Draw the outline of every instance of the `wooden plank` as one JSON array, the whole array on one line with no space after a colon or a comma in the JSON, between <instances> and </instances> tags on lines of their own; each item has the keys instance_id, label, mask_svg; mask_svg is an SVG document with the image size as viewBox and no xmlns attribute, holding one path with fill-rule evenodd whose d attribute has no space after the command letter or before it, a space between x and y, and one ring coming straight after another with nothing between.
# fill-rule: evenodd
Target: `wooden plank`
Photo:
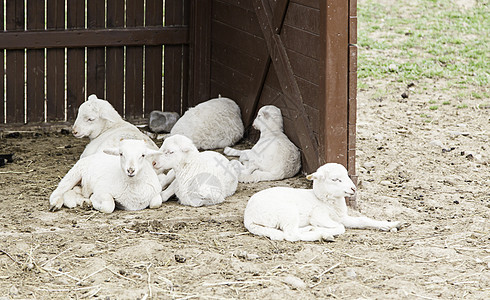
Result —
<instances>
[{"instance_id":1,"label":"wooden plank","mask_svg":"<svg viewBox=\"0 0 490 300\"><path fill-rule=\"evenodd\" d=\"M188 43L189 39L188 35L189 31L187 26L176 26L165 28L160 25L141 28L133 28L129 29L125 28L115 29L95 29L91 30L83 29L79 29L56 31L46 31L32 32L28 31L16 32L4 32L0 33L0 48L9 49L16 49L67 48L93 47L126 46L135 46L146 45L150 46L168 44L166 45L183 44ZM73 10L70 4L69 10Z\"/></svg>"},{"instance_id":2,"label":"wooden plank","mask_svg":"<svg viewBox=\"0 0 490 300\"><path fill-rule=\"evenodd\" d=\"M121 116L124 116L124 47L106 47L106 95L107 99ZM107 17L106 24L107 28L124 28L124 0L107 0Z\"/></svg>"},{"instance_id":3,"label":"wooden plank","mask_svg":"<svg viewBox=\"0 0 490 300\"><path fill-rule=\"evenodd\" d=\"M221 83L222 85L231 87L229 88L236 91L241 95L246 95L249 93L251 80L250 77L244 75L224 65L214 61L211 61L211 79Z\"/></svg>"},{"instance_id":4,"label":"wooden plank","mask_svg":"<svg viewBox=\"0 0 490 300\"><path fill-rule=\"evenodd\" d=\"M287 50L287 53L290 60L291 66L295 75L313 83L313 84L318 85L321 83L320 78L321 68L318 60L312 58L296 52L291 50Z\"/></svg>"},{"instance_id":5,"label":"wooden plank","mask_svg":"<svg viewBox=\"0 0 490 300\"><path fill-rule=\"evenodd\" d=\"M289 5L288 12L283 23L293 27L319 35L320 33L320 24L319 19L320 13L318 9L316 9L295 3L292 3Z\"/></svg>"},{"instance_id":6,"label":"wooden plank","mask_svg":"<svg viewBox=\"0 0 490 300\"><path fill-rule=\"evenodd\" d=\"M164 47L164 110L181 113L182 111L182 84L183 74L182 76L183 68L183 45L169 45ZM183 25L184 21L183 11L184 5L184 0L167 0L165 3L165 26Z\"/></svg>"},{"instance_id":7,"label":"wooden plank","mask_svg":"<svg viewBox=\"0 0 490 300\"><path fill-rule=\"evenodd\" d=\"M212 24L212 36L211 36L213 43L216 41L235 48L252 56L262 59L268 55L267 46L266 48L265 41L261 37L252 35L243 31L241 31L222 23L213 21Z\"/></svg>"},{"instance_id":8,"label":"wooden plank","mask_svg":"<svg viewBox=\"0 0 490 300\"><path fill-rule=\"evenodd\" d=\"M318 100L321 95L320 87L319 86L314 84L299 77L295 77L305 105L309 105L313 107L319 108L322 105Z\"/></svg>"},{"instance_id":9,"label":"wooden plank","mask_svg":"<svg viewBox=\"0 0 490 300\"><path fill-rule=\"evenodd\" d=\"M318 150L317 146L314 142L314 138L307 117L304 107L302 97L295 79L293 73L287 54L286 49L281 37L274 32L271 22L272 18L271 12L267 8L263 0L254 0L254 7L265 39L272 63L276 69L279 80L281 85L281 89L286 98L285 102L291 109L295 109L297 113L294 117L297 126L295 131L288 134L295 135L301 149L303 157L303 171L310 172L318 167ZM286 26L282 29L283 35Z\"/></svg>"},{"instance_id":10,"label":"wooden plank","mask_svg":"<svg viewBox=\"0 0 490 300\"><path fill-rule=\"evenodd\" d=\"M190 48L188 44L184 44L183 47L183 70L182 74L183 78L182 85L182 97L181 114L183 114L187 108L189 104L189 80L190 52ZM184 0L184 13L183 11L184 19L184 24L187 25L189 24L190 20L191 7L190 0Z\"/></svg>"},{"instance_id":11,"label":"wooden plank","mask_svg":"<svg viewBox=\"0 0 490 300\"><path fill-rule=\"evenodd\" d=\"M4 113L5 105L4 88L5 90L4 82L5 74L4 61L5 51L2 49L0 49L0 103L0 124L4 124L5 122L5 115ZM0 1L0 31L4 31L4 1Z\"/></svg>"},{"instance_id":12,"label":"wooden plank","mask_svg":"<svg viewBox=\"0 0 490 300\"><path fill-rule=\"evenodd\" d=\"M126 50L126 118L131 119L143 117L143 46L128 46ZM143 1L137 0L127 0L127 7L126 11L127 15L127 27L144 26L144 5Z\"/></svg>"},{"instance_id":13,"label":"wooden plank","mask_svg":"<svg viewBox=\"0 0 490 300\"><path fill-rule=\"evenodd\" d=\"M213 3L212 16L213 20L247 33L260 36L261 32L260 28L258 24L256 16L254 12L231 4L232 3L225 3L220 1L216 1Z\"/></svg>"},{"instance_id":14,"label":"wooden plank","mask_svg":"<svg viewBox=\"0 0 490 300\"><path fill-rule=\"evenodd\" d=\"M25 98L24 89L24 66L25 62L24 55L24 50L8 50L6 55L7 59L6 63L7 67L6 78L7 85L6 112L6 119L7 123L24 123L24 111L25 107L24 102ZM24 29L24 1L7 1L6 10L6 30L19 31Z\"/></svg>"},{"instance_id":15,"label":"wooden plank","mask_svg":"<svg viewBox=\"0 0 490 300\"><path fill-rule=\"evenodd\" d=\"M45 56L44 49L38 50L28 50L27 53L27 122L44 122L44 112L45 92L44 88ZM27 1L27 30L40 30L44 29L45 23L45 4L44 0L39 0L35 1Z\"/></svg>"},{"instance_id":16,"label":"wooden plank","mask_svg":"<svg viewBox=\"0 0 490 300\"><path fill-rule=\"evenodd\" d=\"M274 30L276 34L281 34L280 33L282 29L287 9L288 11L289 4L289 0L277 0L274 8L272 12L272 27Z\"/></svg>"},{"instance_id":17,"label":"wooden plank","mask_svg":"<svg viewBox=\"0 0 490 300\"><path fill-rule=\"evenodd\" d=\"M79 105L85 101L85 49L68 49L67 52L67 120L70 121L76 118ZM85 14L85 0L72 0L67 7L67 28L83 28L85 24L84 16Z\"/></svg>"},{"instance_id":18,"label":"wooden plank","mask_svg":"<svg viewBox=\"0 0 490 300\"><path fill-rule=\"evenodd\" d=\"M215 33L211 29L212 1L210 0L192 0L191 5L190 23L189 27L193 29L191 33L189 49L190 53L190 63L189 67L190 71L189 94L188 106L194 106L197 104L210 98L210 72L211 50L211 32Z\"/></svg>"},{"instance_id":19,"label":"wooden plank","mask_svg":"<svg viewBox=\"0 0 490 300\"><path fill-rule=\"evenodd\" d=\"M239 0L214 0L212 5L214 6L218 2L222 2L239 7L246 10L253 11L253 8L252 1L245 0L247 1Z\"/></svg>"},{"instance_id":20,"label":"wooden plank","mask_svg":"<svg viewBox=\"0 0 490 300\"><path fill-rule=\"evenodd\" d=\"M314 0L291 0L292 2L303 5L303 6L307 6L307 7L319 9L320 7L320 3L318 3L322 1ZM325 0L321 0L323 1Z\"/></svg>"},{"instance_id":21,"label":"wooden plank","mask_svg":"<svg viewBox=\"0 0 490 300\"><path fill-rule=\"evenodd\" d=\"M87 95L96 94L99 98L106 99L105 86L105 77L106 73L105 58L105 49L100 47L96 48L89 48L87 50ZM105 1L95 0L87 0L87 27L90 29L101 29L105 27Z\"/></svg>"},{"instance_id":22,"label":"wooden plank","mask_svg":"<svg viewBox=\"0 0 490 300\"><path fill-rule=\"evenodd\" d=\"M162 103L163 100L162 95L162 46L145 46L145 88L144 111L144 115L147 116L153 110L163 110ZM146 5L146 25L157 25L162 26L163 20L163 4L161 0L147 0Z\"/></svg>"},{"instance_id":23,"label":"wooden plank","mask_svg":"<svg viewBox=\"0 0 490 300\"><path fill-rule=\"evenodd\" d=\"M357 92L356 94L357 88L357 73L355 72L349 72L349 79L348 94L349 92L348 101L348 124L356 125L357 115Z\"/></svg>"},{"instance_id":24,"label":"wooden plank","mask_svg":"<svg viewBox=\"0 0 490 300\"><path fill-rule=\"evenodd\" d=\"M246 53L222 43L218 41L213 41L211 48L211 56L213 60L217 61L250 77L255 77L256 65L260 63L259 59L251 56Z\"/></svg>"},{"instance_id":25,"label":"wooden plank","mask_svg":"<svg viewBox=\"0 0 490 300\"><path fill-rule=\"evenodd\" d=\"M357 56L358 50L356 45L349 45L349 71L352 72L357 72Z\"/></svg>"},{"instance_id":26,"label":"wooden plank","mask_svg":"<svg viewBox=\"0 0 490 300\"><path fill-rule=\"evenodd\" d=\"M357 44L357 17L350 17L349 20L349 43L352 44Z\"/></svg>"},{"instance_id":27,"label":"wooden plank","mask_svg":"<svg viewBox=\"0 0 490 300\"><path fill-rule=\"evenodd\" d=\"M321 64L323 69L321 90L323 91L321 113L323 127L321 133L323 149L322 163L329 162L334 162L342 164L348 168L348 118L348 7L348 3L330 0L325 1L321 1L321 41L322 53Z\"/></svg>"},{"instance_id":28,"label":"wooden plank","mask_svg":"<svg viewBox=\"0 0 490 300\"><path fill-rule=\"evenodd\" d=\"M47 95L46 99L47 105L47 121L60 121L65 120L65 49L47 49ZM65 25L65 0L47 0L47 29L63 29Z\"/></svg>"},{"instance_id":29,"label":"wooden plank","mask_svg":"<svg viewBox=\"0 0 490 300\"><path fill-rule=\"evenodd\" d=\"M349 0L349 16L357 16L357 0Z\"/></svg>"},{"instance_id":30,"label":"wooden plank","mask_svg":"<svg viewBox=\"0 0 490 300\"><path fill-rule=\"evenodd\" d=\"M285 24L282 31L281 38L286 48L297 52L315 59L320 59L321 48L320 37L319 35L313 34L290 26Z\"/></svg>"}]
</instances>

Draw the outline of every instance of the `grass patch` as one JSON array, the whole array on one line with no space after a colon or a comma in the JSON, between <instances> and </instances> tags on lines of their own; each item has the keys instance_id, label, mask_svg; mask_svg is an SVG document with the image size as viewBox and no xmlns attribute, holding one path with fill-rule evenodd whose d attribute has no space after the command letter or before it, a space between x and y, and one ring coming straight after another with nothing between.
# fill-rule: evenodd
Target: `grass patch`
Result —
<instances>
[{"instance_id":1,"label":"grass patch","mask_svg":"<svg viewBox=\"0 0 490 300\"><path fill-rule=\"evenodd\" d=\"M374 0L358 1L358 17L359 21L358 36L359 53L358 74L359 78L370 78L377 79L394 78L400 82L408 82L425 78L445 78L463 85L486 87L489 83L490 39L488 32L490 25L489 0L478 1L474 7L469 9L461 9L452 1L421 0L415 1L396 1L391 4L381 4ZM393 64L397 66L396 72L390 72L388 65ZM472 98L481 99L478 94ZM389 34L382 34L388 30Z\"/></svg>"}]
</instances>

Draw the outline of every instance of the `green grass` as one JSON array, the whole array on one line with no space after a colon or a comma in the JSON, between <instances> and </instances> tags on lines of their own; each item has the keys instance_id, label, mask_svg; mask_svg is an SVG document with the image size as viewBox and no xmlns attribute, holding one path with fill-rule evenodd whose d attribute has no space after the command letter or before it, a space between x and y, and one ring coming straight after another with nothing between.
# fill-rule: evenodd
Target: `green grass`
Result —
<instances>
[{"instance_id":1,"label":"green grass","mask_svg":"<svg viewBox=\"0 0 490 300\"><path fill-rule=\"evenodd\" d=\"M358 78L380 79L393 78L399 82L409 82L416 81L426 78L442 78L450 80L455 83L455 87L464 89L466 85L485 87L489 84L490 39L490 17L489 0L481 0L471 9L460 9L452 0L423 0L403 1L395 1L393 5L386 5L374 0L358 1L358 44L359 48L358 67ZM477 99L488 97L486 93L469 95ZM388 67L391 64L396 64L397 70L391 73Z\"/></svg>"}]
</instances>

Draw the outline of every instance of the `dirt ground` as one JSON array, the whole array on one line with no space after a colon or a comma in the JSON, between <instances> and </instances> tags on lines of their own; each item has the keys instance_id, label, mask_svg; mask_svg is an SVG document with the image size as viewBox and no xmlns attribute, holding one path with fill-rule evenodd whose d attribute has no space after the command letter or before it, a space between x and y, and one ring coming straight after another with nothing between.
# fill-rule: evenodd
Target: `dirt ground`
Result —
<instances>
[{"instance_id":1,"label":"dirt ground","mask_svg":"<svg viewBox=\"0 0 490 300\"><path fill-rule=\"evenodd\" d=\"M256 184L240 184L236 194L218 206L195 208L181 206L172 200L157 209L131 212L117 210L111 214L103 214L88 208L64 209L49 213L48 198L61 178L77 160L88 140L75 138L68 132L28 132L0 134L0 153L15 153L14 162L0 168L0 300L13 299L326 299L490 299L490 108L481 101L460 98L444 80L421 80L410 86L395 80L367 80L358 93L357 170L359 177L358 201L362 213L378 219L401 220L412 224L398 232L381 232L369 230L349 230L332 242L279 242L248 234L242 223L243 211L250 196L257 191L273 186L311 187L302 175L287 180ZM431 99L447 100L465 106L441 105L436 111L428 108ZM405 99L400 95L409 89L411 95ZM379 97L379 88L388 91Z\"/></svg>"},{"instance_id":2,"label":"dirt ground","mask_svg":"<svg viewBox=\"0 0 490 300\"><path fill-rule=\"evenodd\" d=\"M113 299L308 299L331 298L354 299L487 299L490 294L490 240L488 220L490 216L489 127L489 109L443 107L430 113L431 122L417 112L432 98L453 96L417 90L419 85L442 84L438 82L416 83L408 100L399 97L406 87L397 82L373 82L368 82L369 88L359 91L357 160L359 180L359 205L364 214L380 219L403 220L412 225L396 233L364 230L349 230L333 242L277 242L248 234L242 223L242 213L250 195L269 186L310 187L303 176L277 182L254 184L240 184L237 193L221 205L197 208L184 207L171 200L158 209L134 212L118 211L108 215L86 208L66 209L53 213L48 211L48 197L61 178L77 160L88 140L75 138L67 133L39 133L1 134L0 153L15 153L15 161L0 168L0 299L92 298ZM381 83L393 92L377 100L371 96Z\"/></svg>"}]
</instances>

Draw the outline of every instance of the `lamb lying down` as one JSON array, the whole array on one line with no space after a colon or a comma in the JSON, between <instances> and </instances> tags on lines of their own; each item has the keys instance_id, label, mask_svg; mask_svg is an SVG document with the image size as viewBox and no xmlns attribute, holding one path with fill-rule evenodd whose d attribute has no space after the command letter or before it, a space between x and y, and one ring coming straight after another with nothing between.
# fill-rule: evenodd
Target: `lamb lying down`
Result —
<instances>
[{"instance_id":1,"label":"lamb lying down","mask_svg":"<svg viewBox=\"0 0 490 300\"><path fill-rule=\"evenodd\" d=\"M226 157L216 152L210 151L199 152L197 148L189 138L181 135L175 135L165 139L160 149L160 154L155 154L154 157L153 165L157 172L171 168L173 170L167 176L175 176L175 179L161 194L163 201L167 201L172 195L176 195L180 204L198 207L198 206L219 204L225 200L225 198L235 193L238 183L236 171ZM164 178L165 183L162 182L162 186L169 182L168 178Z\"/></svg>"},{"instance_id":2,"label":"lamb lying down","mask_svg":"<svg viewBox=\"0 0 490 300\"><path fill-rule=\"evenodd\" d=\"M196 106L189 109L184 114L175 124L171 130L170 135L180 134L185 136L192 140L195 146L199 149L215 149L233 145L243 137L244 129L239 106L232 100L228 98L220 97L200 103Z\"/></svg>"},{"instance_id":3,"label":"lamb lying down","mask_svg":"<svg viewBox=\"0 0 490 300\"><path fill-rule=\"evenodd\" d=\"M157 151L158 148L152 140L131 123L124 121L118 113L108 101L102 99L98 99L96 95L90 95L86 101L79 106L77 117L73 126L72 132L74 136L78 138L89 137L90 141L85 148L81 156L81 158L94 154L108 148L117 147L121 139L137 139L146 141L148 147Z\"/></svg>"},{"instance_id":4,"label":"lamb lying down","mask_svg":"<svg viewBox=\"0 0 490 300\"><path fill-rule=\"evenodd\" d=\"M333 240L333 237L345 233L345 228L370 229L376 229L386 231L402 226L402 222L379 221L363 216L350 216L345 201L345 197L353 196L356 191L355 185L348 176L347 170L341 164L327 163L312 174L307 176L308 180L313 180L313 189L299 189L284 187L275 187L260 191L251 197L244 212L244 225L251 233L268 237L273 240L302 241Z\"/></svg>"},{"instance_id":5,"label":"lamb lying down","mask_svg":"<svg viewBox=\"0 0 490 300\"><path fill-rule=\"evenodd\" d=\"M127 210L140 210L147 207L154 208L161 206L162 200L160 194L162 188L157 176L150 162L144 157L152 153L159 152L156 150L148 149L145 142L141 140L121 140L118 148L110 148L103 151L80 159L63 178L50 197L50 211L59 210L63 204L67 207L72 208L85 202L91 204L95 209L105 213L111 213L116 207ZM74 187L80 183L81 187Z\"/></svg>"},{"instance_id":6,"label":"lamb lying down","mask_svg":"<svg viewBox=\"0 0 490 300\"><path fill-rule=\"evenodd\" d=\"M260 131L260 137L257 143L249 150L238 150L228 147L223 150L225 154L231 156L239 156L239 161L234 161L236 166L240 171L239 182L254 182L274 180L279 180L291 177L298 173L301 167L300 151L288 138L283 131L283 119L280 109L271 105L261 107L253 124L254 128Z\"/></svg>"}]
</instances>

